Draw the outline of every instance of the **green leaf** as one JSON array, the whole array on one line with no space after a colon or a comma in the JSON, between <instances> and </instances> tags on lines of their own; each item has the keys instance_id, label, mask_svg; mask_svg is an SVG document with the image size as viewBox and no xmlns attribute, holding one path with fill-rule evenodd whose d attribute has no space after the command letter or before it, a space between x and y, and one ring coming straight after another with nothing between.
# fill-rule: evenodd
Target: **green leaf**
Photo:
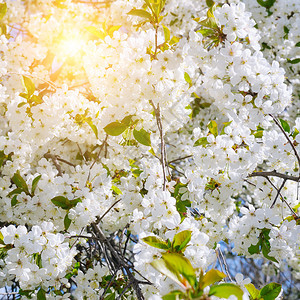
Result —
<instances>
[{"instance_id":1,"label":"green leaf","mask_svg":"<svg viewBox=\"0 0 300 300\"><path fill-rule=\"evenodd\" d=\"M280 118L280 122L282 127L286 132L290 133L290 126L289 125L285 120L281 119Z\"/></svg>"},{"instance_id":2,"label":"green leaf","mask_svg":"<svg viewBox=\"0 0 300 300\"><path fill-rule=\"evenodd\" d=\"M206 146L208 144L207 137L203 137L199 139L194 143L193 147L194 145L194 147L199 146Z\"/></svg>"},{"instance_id":3,"label":"green leaf","mask_svg":"<svg viewBox=\"0 0 300 300\"><path fill-rule=\"evenodd\" d=\"M128 127L129 126L125 124L120 122L113 122L104 127L104 131L109 135L113 136L117 136L123 133Z\"/></svg>"},{"instance_id":4,"label":"green leaf","mask_svg":"<svg viewBox=\"0 0 300 300\"><path fill-rule=\"evenodd\" d=\"M228 298L232 295L234 295L236 296L238 300L242 300L243 298L243 292L241 288L236 285L229 283L223 283L221 284L212 286L210 289L209 294L209 296L213 296L212 295L222 298Z\"/></svg>"},{"instance_id":5,"label":"green leaf","mask_svg":"<svg viewBox=\"0 0 300 300\"><path fill-rule=\"evenodd\" d=\"M39 175L33 179L32 184L31 192L33 195L35 191L38 183L42 176L43 175Z\"/></svg>"},{"instance_id":6,"label":"green leaf","mask_svg":"<svg viewBox=\"0 0 300 300\"><path fill-rule=\"evenodd\" d=\"M206 0L206 5L209 7L211 7L215 4L213 0Z\"/></svg>"},{"instance_id":7,"label":"green leaf","mask_svg":"<svg viewBox=\"0 0 300 300\"><path fill-rule=\"evenodd\" d=\"M133 9L127 13L128 15L137 16L151 20L152 16L151 15L148 11L141 9Z\"/></svg>"},{"instance_id":8,"label":"green leaf","mask_svg":"<svg viewBox=\"0 0 300 300\"><path fill-rule=\"evenodd\" d=\"M261 243L262 249L261 249L264 256L266 258L274 262L275 262L279 263L278 262L275 258L268 255L270 252L270 245L268 240L263 239Z\"/></svg>"},{"instance_id":9,"label":"green leaf","mask_svg":"<svg viewBox=\"0 0 300 300\"><path fill-rule=\"evenodd\" d=\"M293 139L295 139L295 137L299 134L299 130L296 128L295 128L293 133L292 134Z\"/></svg>"},{"instance_id":10,"label":"green leaf","mask_svg":"<svg viewBox=\"0 0 300 300\"><path fill-rule=\"evenodd\" d=\"M118 195L121 195L122 193L122 191L116 186L114 185L113 184L111 189Z\"/></svg>"},{"instance_id":11,"label":"green leaf","mask_svg":"<svg viewBox=\"0 0 300 300\"><path fill-rule=\"evenodd\" d=\"M209 126L207 126L211 134L212 133L216 138L218 134L218 126L216 122L217 121L212 120L208 125Z\"/></svg>"},{"instance_id":12,"label":"green leaf","mask_svg":"<svg viewBox=\"0 0 300 300\"><path fill-rule=\"evenodd\" d=\"M71 219L69 219L68 214L68 212L65 216L64 220L64 224L65 230L69 230L67 229L69 228L71 223Z\"/></svg>"},{"instance_id":13,"label":"green leaf","mask_svg":"<svg viewBox=\"0 0 300 300\"><path fill-rule=\"evenodd\" d=\"M281 289L281 285L277 283L274 283L272 282L261 289L259 295L262 299L267 300L274 300L280 293Z\"/></svg>"},{"instance_id":14,"label":"green leaf","mask_svg":"<svg viewBox=\"0 0 300 300\"><path fill-rule=\"evenodd\" d=\"M170 39L170 31L168 27L167 29L167 27L163 25L163 28L165 40L167 43Z\"/></svg>"},{"instance_id":15,"label":"green leaf","mask_svg":"<svg viewBox=\"0 0 300 300\"><path fill-rule=\"evenodd\" d=\"M182 255L177 253L166 253L162 255L164 261L166 262L168 266L172 266L177 272L185 278L192 288L193 286L194 288L196 281L196 276L195 271L189 260Z\"/></svg>"},{"instance_id":16,"label":"green leaf","mask_svg":"<svg viewBox=\"0 0 300 300\"><path fill-rule=\"evenodd\" d=\"M33 297L31 296L34 292L34 290L25 290L19 289L18 294L24 296L25 296L30 299Z\"/></svg>"},{"instance_id":17,"label":"green leaf","mask_svg":"<svg viewBox=\"0 0 300 300\"><path fill-rule=\"evenodd\" d=\"M190 88L192 85L192 81L188 73L186 72L184 74L184 78L185 80L189 85Z\"/></svg>"},{"instance_id":18,"label":"green leaf","mask_svg":"<svg viewBox=\"0 0 300 300\"><path fill-rule=\"evenodd\" d=\"M174 236L172 246L176 251L180 251L185 248L191 239L191 231L187 230L186 230L178 233Z\"/></svg>"},{"instance_id":19,"label":"green leaf","mask_svg":"<svg viewBox=\"0 0 300 300\"><path fill-rule=\"evenodd\" d=\"M62 208L63 209L67 210L71 208L71 204L69 200L66 198L62 196L59 196L52 198L51 201L54 205Z\"/></svg>"},{"instance_id":20,"label":"green leaf","mask_svg":"<svg viewBox=\"0 0 300 300\"><path fill-rule=\"evenodd\" d=\"M253 299L257 299L259 296L260 291L256 289L254 285L251 283L247 284L245 286L248 291L250 295Z\"/></svg>"},{"instance_id":21,"label":"green leaf","mask_svg":"<svg viewBox=\"0 0 300 300\"><path fill-rule=\"evenodd\" d=\"M129 115L125 117L124 117L121 122L122 123L128 127L130 126L132 119L133 115Z\"/></svg>"},{"instance_id":22,"label":"green leaf","mask_svg":"<svg viewBox=\"0 0 300 300\"><path fill-rule=\"evenodd\" d=\"M151 146L151 144L150 133L146 131L143 128L138 131L134 129L133 131L133 135L136 140L140 143L146 146Z\"/></svg>"},{"instance_id":23,"label":"green leaf","mask_svg":"<svg viewBox=\"0 0 300 300\"><path fill-rule=\"evenodd\" d=\"M256 245L252 245L248 248L248 252L251 254L256 254L260 253L260 240Z\"/></svg>"},{"instance_id":24,"label":"green leaf","mask_svg":"<svg viewBox=\"0 0 300 300\"><path fill-rule=\"evenodd\" d=\"M182 282L182 278L180 278L179 272L171 265L170 265L163 259L158 259L154 261L151 264L155 269L169 278L174 281L184 289L186 289L186 285Z\"/></svg>"},{"instance_id":25,"label":"green leaf","mask_svg":"<svg viewBox=\"0 0 300 300\"><path fill-rule=\"evenodd\" d=\"M274 4L276 0L257 0L258 4L259 4L264 7L268 9L271 8Z\"/></svg>"},{"instance_id":26,"label":"green leaf","mask_svg":"<svg viewBox=\"0 0 300 300\"><path fill-rule=\"evenodd\" d=\"M40 97L36 95L32 95L28 101L30 103L33 105L35 105L43 103L43 101Z\"/></svg>"},{"instance_id":27,"label":"green leaf","mask_svg":"<svg viewBox=\"0 0 300 300\"><path fill-rule=\"evenodd\" d=\"M6 14L7 12L7 7L6 3L1 3L0 6L0 19L1 21Z\"/></svg>"},{"instance_id":28,"label":"green leaf","mask_svg":"<svg viewBox=\"0 0 300 300\"><path fill-rule=\"evenodd\" d=\"M295 58L297 59L291 59L293 60L288 59L287 62L292 64L296 64L300 62L300 58Z\"/></svg>"},{"instance_id":29,"label":"green leaf","mask_svg":"<svg viewBox=\"0 0 300 300\"><path fill-rule=\"evenodd\" d=\"M179 42L180 38L176 36L173 36L169 42L170 47L171 46Z\"/></svg>"},{"instance_id":30,"label":"green leaf","mask_svg":"<svg viewBox=\"0 0 300 300\"><path fill-rule=\"evenodd\" d=\"M13 183L18 187L22 189L26 194L29 194L29 190L25 180L22 178L19 172L20 171L17 171L12 178Z\"/></svg>"},{"instance_id":31,"label":"green leaf","mask_svg":"<svg viewBox=\"0 0 300 300\"><path fill-rule=\"evenodd\" d=\"M17 195L22 193L23 191L23 189L21 188L17 188L15 189L8 194L7 196L10 197L14 195Z\"/></svg>"},{"instance_id":32,"label":"green leaf","mask_svg":"<svg viewBox=\"0 0 300 300\"><path fill-rule=\"evenodd\" d=\"M163 300L177 300L184 299L184 294L183 292L179 290L174 290L176 291L173 291L167 294L162 297Z\"/></svg>"},{"instance_id":33,"label":"green leaf","mask_svg":"<svg viewBox=\"0 0 300 300\"><path fill-rule=\"evenodd\" d=\"M142 240L149 245L156 248L165 250L169 250L169 246L168 246L167 242L166 242L160 238L155 236L149 236L142 239Z\"/></svg>"},{"instance_id":34,"label":"green leaf","mask_svg":"<svg viewBox=\"0 0 300 300\"><path fill-rule=\"evenodd\" d=\"M85 27L85 29L96 37L102 39L102 41L105 37L106 36L103 31L102 31L98 29L94 26L89 26Z\"/></svg>"},{"instance_id":35,"label":"green leaf","mask_svg":"<svg viewBox=\"0 0 300 300\"><path fill-rule=\"evenodd\" d=\"M91 120L87 120L88 125L90 126L94 133L97 139L98 139L98 130L96 126L95 126Z\"/></svg>"},{"instance_id":36,"label":"green leaf","mask_svg":"<svg viewBox=\"0 0 300 300\"><path fill-rule=\"evenodd\" d=\"M225 134L225 128L229 126L232 122L233 121L228 121L230 122L225 122L223 123L223 127L220 134L221 135Z\"/></svg>"},{"instance_id":37,"label":"green leaf","mask_svg":"<svg viewBox=\"0 0 300 300\"><path fill-rule=\"evenodd\" d=\"M300 42L297 42L295 45L296 47L300 47Z\"/></svg>"},{"instance_id":38,"label":"green leaf","mask_svg":"<svg viewBox=\"0 0 300 300\"><path fill-rule=\"evenodd\" d=\"M205 287L220 281L224 278L226 277L226 275L218 270L216 269L211 269L203 276L202 281L202 288L206 288Z\"/></svg>"},{"instance_id":39,"label":"green leaf","mask_svg":"<svg viewBox=\"0 0 300 300\"><path fill-rule=\"evenodd\" d=\"M13 206L17 205L18 201L17 200L17 195L15 195L11 200L11 207L15 207Z\"/></svg>"},{"instance_id":40,"label":"green leaf","mask_svg":"<svg viewBox=\"0 0 300 300\"><path fill-rule=\"evenodd\" d=\"M32 96L35 90L35 86L31 79L25 76L22 76L22 81L23 85L27 92L29 99Z\"/></svg>"},{"instance_id":41,"label":"green leaf","mask_svg":"<svg viewBox=\"0 0 300 300\"><path fill-rule=\"evenodd\" d=\"M114 291L113 293L112 293L107 296L106 296L104 300L115 300L116 299L116 295Z\"/></svg>"},{"instance_id":42,"label":"green leaf","mask_svg":"<svg viewBox=\"0 0 300 300\"><path fill-rule=\"evenodd\" d=\"M37 294L37 300L46 300L46 292L41 288L40 288Z\"/></svg>"}]
</instances>

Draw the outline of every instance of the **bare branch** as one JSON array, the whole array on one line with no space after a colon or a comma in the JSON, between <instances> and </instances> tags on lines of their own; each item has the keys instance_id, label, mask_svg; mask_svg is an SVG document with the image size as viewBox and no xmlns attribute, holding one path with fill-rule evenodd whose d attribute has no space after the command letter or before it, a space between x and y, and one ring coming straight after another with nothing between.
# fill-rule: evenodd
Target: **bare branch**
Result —
<instances>
[{"instance_id":1,"label":"bare branch","mask_svg":"<svg viewBox=\"0 0 300 300\"><path fill-rule=\"evenodd\" d=\"M280 173L275 170L274 171L270 171L254 172L247 176L250 177L260 177L258 176L264 177L268 177L270 176L282 178L284 179L293 181L298 182L300 181L300 176L298 177L281 173Z\"/></svg>"},{"instance_id":2,"label":"bare branch","mask_svg":"<svg viewBox=\"0 0 300 300\"><path fill-rule=\"evenodd\" d=\"M152 100L150 100L150 102L154 109L154 111L156 118L157 126L160 134L161 148L161 157L160 159L163 171L163 189L165 192L166 188L167 181L166 174L166 160L165 153L166 155L165 148L165 144L164 140L163 133L161 118L159 103L156 108Z\"/></svg>"},{"instance_id":3,"label":"bare branch","mask_svg":"<svg viewBox=\"0 0 300 300\"><path fill-rule=\"evenodd\" d=\"M270 115L273 119L276 124L280 129L286 138L288 142L291 146L294 152L298 162L299 172L299 176L300 174L300 158L298 153L294 145L290 139L286 132L283 128L280 123L277 119L278 118L274 117L271 113Z\"/></svg>"}]
</instances>

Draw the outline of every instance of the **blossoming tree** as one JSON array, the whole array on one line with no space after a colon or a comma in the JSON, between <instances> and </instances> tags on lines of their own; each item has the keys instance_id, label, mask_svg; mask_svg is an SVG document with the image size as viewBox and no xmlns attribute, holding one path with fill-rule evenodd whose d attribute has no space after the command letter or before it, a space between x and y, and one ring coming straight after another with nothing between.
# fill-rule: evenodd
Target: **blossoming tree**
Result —
<instances>
[{"instance_id":1,"label":"blossoming tree","mask_svg":"<svg viewBox=\"0 0 300 300\"><path fill-rule=\"evenodd\" d=\"M300 279L300 229L299 212L300 152L299 77L300 53L299 0L236 0L215 2L211 0L109 0L103 1L81 0L0 0L0 74L1 78L0 89L0 285L3 298L66 299L274 299L282 294L285 299L299 299L299 285L292 283ZM233 256L230 261L260 259L262 270L268 276L260 286L239 274L234 277L228 255L229 248ZM289 289L278 274L276 282L270 279L271 270L289 277Z\"/></svg>"}]
</instances>

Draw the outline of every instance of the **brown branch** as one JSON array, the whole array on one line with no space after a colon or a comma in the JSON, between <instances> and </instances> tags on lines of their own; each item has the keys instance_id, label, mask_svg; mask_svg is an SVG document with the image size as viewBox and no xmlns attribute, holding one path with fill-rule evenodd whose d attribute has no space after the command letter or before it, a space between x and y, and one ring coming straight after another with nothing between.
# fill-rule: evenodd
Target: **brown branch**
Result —
<instances>
[{"instance_id":1,"label":"brown branch","mask_svg":"<svg viewBox=\"0 0 300 300\"><path fill-rule=\"evenodd\" d=\"M284 179L293 181L298 182L300 181L300 176L298 177L281 173L280 173L275 170L274 171L270 171L254 172L248 175L248 177L260 177L258 176L264 177L266 178L270 176L282 178Z\"/></svg>"},{"instance_id":2,"label":"brown branch","mask_svg":"<svg viewBox=\"0 0 300 300\"><path fill-rule=\"evenodd\" d=\"M280 187L279 188L278 190L276 187L277 193L273 202L271 206L271 208L273 208L277 200L279 195L281 195L281 191L284 186L286 182L286 179L284 179Z\"/></svg>"},{"instance_id":3,"label":"brown branch","mask_svg":"<svg viewBox=\"0 0 300 300\"><path fill-rule=\"evenodd\" d=\"M47 154L44 154L44 157L47 159L51 159L58 172L58 176L63 176L62 170L61 167L58 162L57 159L56 155L53 155L49 153L45 153Z\"/></svg>"},{"instance_id":4,"label":"brown branch","mask_svg":"<svg viewBox=\"0 0 300 300\"><path fill-rule=\"evenodd\" d=\"M279 122L276 117L274 117L271 113L270 115L273 119L276 124L280 129L286 138L288 142L291 146L294 152L298 162L299 172L299 176L300 174L300 158L298 153L294 145L290 139L286 132L283 128Z\"/></svg>"},{"instance_id":5,"label":"brown branch","mask_svg":"<svg viewBox=\"0 0 300 300\"><path fill-rule=\"evenodd\" d=\"M188 155L184 157L180 157L176 159L169 161L168 164L169 164L179 161L193 157L193 155Z\"/></svg>"},{"instance_id":6,"label":"brown branch","mask_svg":"<svg viewBox=\"0 0 300 300\"><path fill-rule=\"evenodd\" d=\"M99 224L100 222L108 213L114 206L122 200L123 199L120 199L118 200L111 205L106 211L96 222L96 224Z\"/></svg>"},{"instance_id":7,"label":"brown branch","mask_svg":"<svg viewBox=\"0 0 300 300\"><path fill-rule=\"evenodd\" d=\"M129 280L129 284L127 287L128 289L131 285L132 286L136 294L138 300L143 300L145 299L140 288L139 284L144 283L135 278L133 274L132 275L131 267L124 259L123 255L118 253L112 244L110 240L106 238L106 237L100 228L96 223L92 223L91 226L92 227L94 232L99 239L100 243L102 243L109 251L111 255L111 257L107 257L107 258L110 262L114 264L115 270L125 269L126 271L126 275L128 276Z\"/></svg>"},{"instance_id":8,"label":"brown branch","mask_svg":"<svg viewBox=\"0 0 300 300\"><path fill-rule=\"evenodd\" d=\"M290 206L286 200L284 198L280 191L268 177L266 177L266 178L270 184L274 187L275 191L276 189L278 193L279 194L282 201L283 202L286 204L291 211L292 213L295 217L299 218L299 217ZM286 181L285 179L284 183Z\"/></svg>"},{"instance_id":9,"label":"brown branch","mask_svg":"<svg viewBox=\"0 0 300 300\"><path fill-rule=\"evenodd\" d=\"M150 103L153 107L156 118L157 126L160 134L161 148L161 157L160 159L163 171L163 189L165 192L166 188L167 181L166 174L166 166L165 161L166 163L165 153L166 155L165 149L165 145L164 141L162 125L161 118L159 103L156 108L152 100L150 100Z\"/></svg>"}]
</instances>

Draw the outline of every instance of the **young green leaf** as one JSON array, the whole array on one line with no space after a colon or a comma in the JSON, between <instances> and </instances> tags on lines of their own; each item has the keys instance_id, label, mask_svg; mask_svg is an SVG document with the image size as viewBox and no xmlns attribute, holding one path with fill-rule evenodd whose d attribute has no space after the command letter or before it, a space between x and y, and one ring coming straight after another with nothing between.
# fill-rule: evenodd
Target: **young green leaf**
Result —
<instances>
[{"instance_id":1,"label":"young green leaf","mask_svg":"<svg viewBox=\"0 0 300 300\"><path fill-rule=\"evenodd\" d=\"M67 229L69 228L71 223L71 219L69 219L68 214L68 212L65 216L64 220L64 224L65 230L69 230Z\"/></svg>"},{"instance_id":2,"label":"young green leaf","mask_svg":"<svg viewBox=\"0 0 300 300\"><path fill-rule=\"evenodd\" d=\"M187 280L191 287L194 287L196 282L196 276L195 271L189 260L182 255L177 253L166 253L162 255L163 260L165 261L167 265L172 267L174 269Z\"/></svg>"},{"instance_id":3,"label":"young green leaf","mask_svg":"<svg viewBox=\"0 0 300 300\"><path fill-rule=\"evenodd\" d=\"M168 27L167 29L167 27L163 25L163 29L164 33L165 42L168 42L170 39L170 31Z\"/></svg>"},{"instance_id":4,"label":"young green leaf","mask_svg":"<svg viewBox=\"0 0 300 300\"><path fill-rule=\"evenodd\" d=\"M291 59L293 60L287 59L287 62L292 64L296 64L300 62L300 58L295 58L297 59Z\"/></svg>"},{"instance_id":5,"label":"young green leaf","mask_svg":"<svg viewBox=\"0 0 300 300\"><path fill-rule=\"evenodd\" d=\"M20 173L17 171L12 178L13 183L18 187L22 189L26 194L29 194L29 190L25 180L21 177Z\"/></svg>"},{"instance_id":6,"label":"young green leaf","mask_svg":"<svg viewBox=\"0 0 300 300\"><path fill-rule=\"evenodd\" d=\"M174 290L176 291L173 291L167 294L162 297L163 300L175 300L184 299L184 295L185 295L182 291L178 290Z\"/></svg>"},{"instance_id":7,"label":"young green leaf","mask_svg":"<svg viewBox=\"0 0 300 300\"><path fill-rule=\"evenodd\" d=\"M122 191L116 186L114 185L113 184L111 190L112 188L113 192L115 192L115 194L120 195L122 194Z\"/></svg>"},{"instance_id":8,"label":"young green leaf","mask_svg":"<svg viewBox=\"0 0 300 300\"><path fill-rule=\"evenodd\" d=\"M148 11L141 9L133 9L127 13L128 15L137 16L151 20L152 16L151 15Z\"/></svg>"},{"instance_id":9,"label":"young green leaf","mask_svg":"<svg viewBox=\"0 0 300 300\"><path fill-rule=\"evenodd\" d=\"M204 288L206 288L205 287L220 281L224 278L226 277L226 275L218 270L214 269L211 269L204 275L202 279L202 283L201 287Z\"/></svg>"},{"instance_id":10,"label":"young green leaf","mask_svg":"<svg viewBox=\"0 0 300 300\"><path fill-rule=\"evenodd\" d=\"M1 21L6 14L7 12L7 4L5 3L1 3L0 6L0 19Z\"/></svg>"},{"instance_id":11,"label":"young green leaf","mask_svg":"<svg viewBox=\"0 0 300 300\"><path fill-rule=\"evenodd\" d=\"M218 134L218 126L216 122L217 121L212 120L208 125L209 126L207 126L211 134L212 133L216 138Z\"/></svg>"},{"instance_id":12,"label":"young green leaf","mask_svg":"<svg viewBox=\"0 0 300 300\"><path fill-rule=\"evenodd\" d=\"M10 197L14 195L17 195L22 193L23 191L23 189L21 188L17 188L15 189L8 194L7 196Z\"/></svg>"},{"instance_id":13,"label":"young green leaf","mask_svg":"<svg viewBox=\"0 0 300 300\"><path fill-rule=\"evenodd\" d=\"M98 29L94 26L89 26L85 27L86 30L96 37L103 40L105 37L105 36L104 32Z\"/></svg>"},{"instance_id":14,"label":"young green leaf","mask_svg":"<svg viewBox=\"0 0 300 300\"><path fill-rule=\"evenodd\" d=\"M212 295L222 298L228 298L232 295L236 296L238 300L242 300L243 298L243 292L241 288L236 285L229 283L223 283L221 284L212 286L210 289L209 294L209 296L213 296Z\"/></svg>"},{"instance_id":15,"label":"young green leaf","mask_svg":"<svg viewBox=\"0 0 300 300\"><path fill-rule=\"evenodd\" d=\"M15 207L13 206L17 205L18 201L17 200L17 195L15 195L11 200L11 207Z\"/></svg>"},{"instance_id":16,"label":"young green leaf","mask_svg":"<svg viewBox=\"0 0 300 300\"><path fill-rule=\"evenodd\" d=\"M248 291L250 295L253 299L257 299L259 295L260 291L256 289L254 285L251 283L247 284L245 286Z\"/></svg>"},{"instance_id":17,"label":"young green leaf","mask_svg":"<svg viewBox=\"0 0 300 300\"><path fill-rule=\"evenodd\" d=\"M46 292L41 288L40 288L37 294L37 300L46 300Z\"/></svg>"},{"instance_id":18,"label":"young green leaf","mask_svg":"<svg viewBox=\"0 0 300 300\"><path fill-rule=\"evenodd\" d=\"M140 143L146 146L151 146L151 144L150 133L146 131L143 128L138 131L134 129L133 131L133 135L136 140Z\"/></svg>"},{"instance_id":19,"label":"young green leaf","mask_svg":"<svg viewBox=\"0 0 300 300\"><path fill-rule=\"evenodd\" d=\"M89 126L90 126L94 133L97 139L98 139L98 130L96 126L95 126L91 120L87 119L87 122Z\"/></svg>"},{"instance_id":20,"label":"young green leaf","mask_svg":"<svg viewBox=\"0 0 300 300\"><path fill-rule=\"evenodd\" d=\"M22 76L22 81L23 85L27 92L29 99L32 96L35 90L35 86L31 79L25 76Z\"/></svg>"},{"instance_id":21,"label":"young green leaf","mask_svg":"<svg viewBox=\"0 0 300 300\"><path fill-rule=\"evenodd\" d=\"M176 234L173 239L172 248L176 250L176 251L180 251L183 249L184 249L191 239L191 231L187 230L183 231L182 231Z\"/></svg>"},{"instance_id":22,"label":"young green leaf","mask_svg":"<svg viewBox=\"0 0 300 300\"><path fill-rule=\"evenodd\" d=\"M185 80L189 85L190 88L192 85L192 81L188 73L186 72L184 74L184 78Z\"/></svg>"},{"instance_id":23,"label":"young green leaf","mask_svg":"<svg viewBox=\"0 0 300 300\"><path fill-rule=\"evenodd\" d=\"M194 145L194 147L201 146L206 146L208 143L207 137L203 137L199 139L194 143L193 147Z\"/></svg>"},{"instance_id":24,"label":"young green leaf","mask_svg":"<svg viewBox=\"0 0 300 300\"><path fill-rule=\"evenodd\" d=\"M113 136L117 136L123 133L128 127L129 126L121 122L113 122L104 127L104 131L109 135Z\"/></svg>"},{"instance_id":25,"label":"young green leaf","mask_svg":"<svg viewBox=\"0 0 300 300\"><path fill-rule=\"evenodd\" d=\"M257 0L258 4L259 4L264 7L268 9L272 7L276 0Z\"/></svg>"},{"instance_id":26,"label":"young green leaf","mask_svg":"<svg viewBox=\"0 0 300 300\"><path fill-rule=\"evenodd\" d=\"M128 127L130 126L132 119L133 115L129 115L125 117L124 117L121 122L122 123Z\"/></svg>"},{"instance_id":27,"label":"young green leaf","mask_svg":"<svg viewBox=\"0 0 300 300\"><path fill-rule=\"evenodd\" d=\"M289 125L285 120L281 119L280 118L280 122L282 127L286 132L290 133L290 126Z\"/></svg>"},{"instance_id":28,"label":"young green leaf","mask_svg":"<svg viewBox=\"0 0 300 300\"><path fill-rule=\"evenodd\" d=\"M248 252L251 254L256 254L260 253L260 241L258 241L259 242L255 245L251 245L248 249Z\"/></svg>"},{"instance_id":29,"label":"young green leaf","mask_svg":"<svg viewBox=\"0 0 300 300\"><path fill-rule=\"evenodd\" d=\"M62 208L63 209L67 210L71 208L71 204L69 200L65 197L61 196L58 196L53 198L52 197L51 201L54 205Z\"/></svg>"},{"instance_id":30,"label":"young green leaf","mask_svg":"<svg viewBox=\"0 0 300 300\"><path fill-rule=\"evenodd\" d=\"M261 289L259 294L260 298L264 299L265 300L274 300L279 294L281 290L281 285L277 283L272 283L268 284Z\"/></svg>"},{"instance_id":31,"label":"young green leaf","mask_svg":"<svg viewBox=\"0 0 300 300\"><path fill-rule=\"evenodd\" d=\"M142 239L145 243L146 243L151 246L159 249L168 250L169 248L167 242L166 242L160 238L155 236L149 236Z\"/></svg>"},{"instance_id":32,"label":"young green leaf","mask_svg":"<svg viewBox=\"0 0 300 300\"><path fill-rule=\"evenodd\" d=\"M31 192L33 195L37 187L37 185L42 176L43 175L39 175L33 179L32 184Z\"/></svg>"},{"instance_id":33,"label":"young green leaf","mask_svg":"<svg viewBox=\"0 0 300 300\"><path fill-rule=\"evenodd\" d=\"M180 278L179 272L171 265L167 264L167 262L163 259L160 259L153 261L151 264L156 270L168 277L179 285L184 289L186 289L186 285L183 284L182 279L183 278Z\"/></svg>"}]
</instances>

